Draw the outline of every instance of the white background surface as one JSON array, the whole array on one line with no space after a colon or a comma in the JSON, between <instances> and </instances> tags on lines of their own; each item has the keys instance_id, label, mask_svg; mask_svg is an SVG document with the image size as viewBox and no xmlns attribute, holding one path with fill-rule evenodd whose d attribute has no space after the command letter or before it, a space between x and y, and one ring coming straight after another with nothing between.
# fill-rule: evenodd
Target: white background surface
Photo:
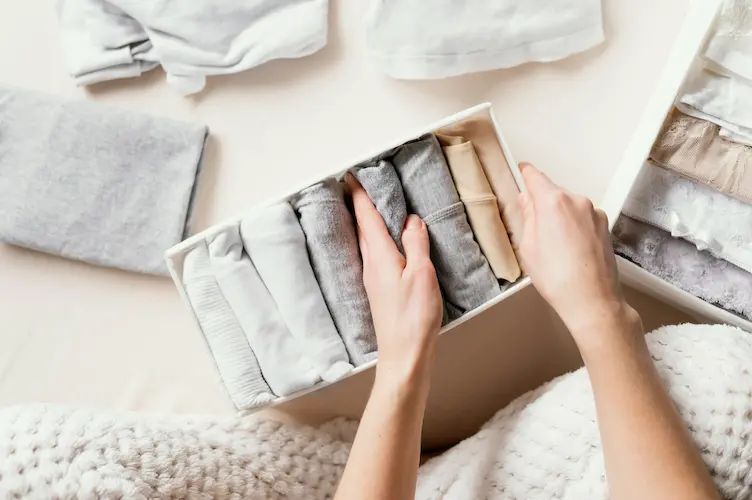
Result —
<instances>
[{"instance_id":1,"label":"white background surface","mask_svg":"<svg viewBox=\"0 0 752 500\"><path fill-rule=\"evenodd\" d=\"M210 78L208 88L195 98L184 99L167 86L160 69L136 80L103 84L86 91L75 87L63 69L53 0L1 3L0 11L0 83L108 102L134 109L209 124L212 134L193 227L200 230L257 202L288 191L291 182L300 183L435 120L480 102L491 101L515 158L534 162L567 188L600 199L636 125L660 68L664 63L687 4L682 0L604 0L606 44L555 64L531 64L516 68L432 82L400 82L379 75L366 58L361 27L367 0L332 0L328 47L306 59L273 62L240 75ZM232 411L204 343L169 280L98 268L0 244L0 404L43 401L154 411L223 413ZM489 355L489 335L498 342L508 319L492 312L493 321L472 322L453 338L441 338L444 344L452 343L466 355L450 354L438 360L468 374L484 363L467 355L473 344ZM569 366L576 357L570 347L562 349L562 363L545 365L555 373ZM441 393L434 400L449 402ZM524 385L537 383L533 376Z\"/></svg>"}]
</instances>

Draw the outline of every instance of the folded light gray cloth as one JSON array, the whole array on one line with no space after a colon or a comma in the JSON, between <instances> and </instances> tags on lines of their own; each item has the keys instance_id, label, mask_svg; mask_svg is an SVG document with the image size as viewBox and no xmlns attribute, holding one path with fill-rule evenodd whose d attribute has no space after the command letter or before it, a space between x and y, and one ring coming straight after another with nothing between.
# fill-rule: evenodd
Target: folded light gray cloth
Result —
<instances>
[{"instance_id":1,"label":"folded light gray cloth","mask_svg":"<svg viewBox=\"0 0 752 500\"><path fill-rule=\"evenodd\" d=\"M285 323L301 349L302 354L324 381L331 382L337 380L352 370L344 343L338 333L325 302L312 268L306 248L306 239L294 210L289 203L283 202L255 211L242 219L240 229L243 244L262 280L275 302Z\"/></svg>"},{"instance_id":2,"label":"folded light gray cloth","mask_svg":"<svg viewBox=\"0 0 752 500\"><path fill-rule=\"evenodd\" d=\"M211 267L207 245L203 240L185 254L183 265L182 281L188 298L226 388L234 405L241 410L247 409L270 402L275 398L263 377L256 357L235 315L220 289Z\"/></svg>"},{"instance_id":3,"label":"folded light gray cloth","mask_svg":"<svg viewBox=\"0 0 752 500\"><path fill-rule=\"evenodd\" d=\"M695 245L685 240L672 237L670 233L645 223L621 215L615 225L612 238L615 252L635 263L650 273L695 296L743 317L752 320L752 275L738 267L705 251L698 250Z\"/></svg>"},{"instance_id":4,"label":"folded light gray cloth","mask_svg":"<svg viewBox=\"0 0 752 500\"><path fill-rule=\"evenodd\" d=\"M198 92L204 87L206 75L235 73L246 70L273 59L302 57L317 51L325 45L327 34L328 0L214 0L210 2L182 0L59 0L58 10L64 52L69 72L80 86L118 78L135 77L161 64L167 74L167 80L185 94Z\"/></svg>"},{"instance_id":5,"label":"folded light gray cloth","mask_svg":"<svg viewBox=\"0 0 752 500\"><path fill-rule=\"evenodd\" d=\"M377 358L377 342L369 304L363 282L362 265L353 219L345 204L343 188L340 182L330 178L303 190L292 198L291 203L297 212L306 240L311 263L323 295L336 327L346 346L351 362L357 366Z\"/></svg>"},{"instance_id":6,"label":"folded light gray cloth","mask_svg":"<svg viewBox=\"0 0 752 500\"><path fill-rule=\"evenodd\" d=\"M384 221L388 231L400 252L404 254L401 237L407 216L407 207L401 183L393 165L387 160L379 159L362 165L353 169L353 174L368 194Z\"/></svg>"},{"instance_id":7,"label":"folded light gray cloth","mask_svg":"<svg viewBox=\"0 0 752 500\"><path fill-rule=\"evenodd\" d=\"M274 301L242 245L238 223L230 223L220 228L219 232L207 239L211 266L223 295L236 315L250 345L257 357L264 378L277 396L287 396L300 390L309 388L318 382L320 378L303 354L303 348L294 338L287 327Z\"/></svg>"},{"instance_id":8,"label":"folded light gray cloth","mask_svg":"<svg viewBox=\"0 0 752 500\"><path fill-rule=\"evenodd\" d=\"M436 270L438 279L443 291L449 318L454 319L494 298L500 294L500 287L488 263L475 240L437 138L431 133L405 144L397 149L392 159L403 188L409 211L420 216L427 225L431 246L431 257Z\"/></svg>"},{"instance_id":9,"label":"folded light gray cloth","mask_svg":"<svg viewBox=\"0 0 752 500\"><path fill-rule=\"evenodd\" d=\"M206 127L125 111L88 101L71 101L35 92L0 87L0 241L99 265L153 274L167 275L163 252L184 239L192 209L192 200L207 133Z\"/></svg>"}]
</instances>

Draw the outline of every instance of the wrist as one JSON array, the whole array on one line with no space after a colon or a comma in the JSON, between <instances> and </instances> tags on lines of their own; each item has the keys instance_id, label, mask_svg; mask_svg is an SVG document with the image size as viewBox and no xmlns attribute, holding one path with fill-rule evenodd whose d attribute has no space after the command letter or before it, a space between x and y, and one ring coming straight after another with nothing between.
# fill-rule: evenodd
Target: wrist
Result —
<instances>
[{"instance_id":1,"label":"wrist","mask_svg":"<svg viewBox=\"0 0 752 500\"><path fill-rule=\"evenodd\" d=\"M641 319L638 313L623 300L603 306L589 315L585 320L565 322L575 341L585 362L594 359L599 359L602 355L613 352L628 352L633 353L637 350L642 350L646 349Z\"/></svg>"},{"instance_id":2,"label":"wrist","mask_svg":"<svg viewBox=\"0 0 752 500\"><path fill-rule=\"evenodd\" d=\"M427 397L435 355L432 347L410 358L394 359L387 358L379 360L376 369L376 374L374 384L374 391L388 391L399 397L410 399L417 397Z\"/></svg>"}]
</instances>

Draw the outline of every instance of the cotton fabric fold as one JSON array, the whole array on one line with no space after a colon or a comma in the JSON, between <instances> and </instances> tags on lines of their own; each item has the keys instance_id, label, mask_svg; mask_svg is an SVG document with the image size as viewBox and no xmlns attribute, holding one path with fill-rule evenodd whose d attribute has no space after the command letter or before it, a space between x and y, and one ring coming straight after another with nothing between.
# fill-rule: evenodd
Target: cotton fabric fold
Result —
<instances>
[{"instance_id":1,"label":"cotton fabric fold","mask_svg":"<svg viewBox=\"0 0 752 500\"><path fill-rule=\"evenodd\" d=\"M499 0L492 2L481 0L373 0L366 16L366 42L369 54L376 66L390 77L405 79L428 79L449 77L467 73L510 67L533 61L546 62L562 59L600 44L604 39L600 0Z\"/></svg>"},{"instance_id":2,"label":"cotton fabric fold","mask_svg":"<svg viewBox=\"0 0 752 500\"><path fill-rule=\"evenodd\" d=\"M669 233L648 224L622 216L618 219L613 231L613 243L615 252L633 262L652 274L677 287L697 297L752 321L752 274L722 259L717 258L705 251L700 251L692 244L682 239L672 237Z\"/></svg>"},{"instance_id":3,"label":"cotton fabric fold","mask_svg":"<svg viewBox=\"0 0 752 500\"><path fill-rule=\"evenodd\" d=\"M409 211L420 216L427 226L431 247L431 256L444 296L450 321L496 297L500 292L499 284L475 240L437 138L431 133L416 140L405 144L395 150L392 162L400 179Z\"/></svg>"},{"instance_id":4,"label":"cotton fabric fold","mask_svg":"<svg viewBox=\"0 0 752 500\"><path fill-rule=\"evenodd\" d=\"M511 242L516 253L521 241L524 228L522 213L518 201L519 189L498 139L495 127L488 116L478 116L463 120L437 131L439 135L461 137L472 143L485 174L497 199L501 216Z\"/></svg>"},{"instance_id":5,"label":"cotton fabric fold","mask_svg":"<svg viewBox=\"0 0 752 500\"><path fill-rule=\"evenodd\" d=\"M672 170L688 178L704 184L718 191L736 198L747 203L752 203L752 147L729 141L720 136L718 125L686 115L674 109L667 118L659 135L651 150L650 159L659 166Z\"/></svg>"},{"instance_id":6,"label":"cotton fabric fold","mask_svg":"<svg viewBox=\"0 0 752 500\"><path fill-rule=\"evenodd\" d=\"M203 90L206 76L241 72L274 59L303 57L321 49L327 41L328 0L261 0L196 2L189 0L59 0L58 11L64 53L69 73L80 86L103 81L137 76L159 65L164 68L168 81L185 95Z\"/></svg>"},{"instance_id":7,"label":"cotton fabric fold","mask_svg":"<svg viewBox=\"0 0 752 500\"><path fill-rule=\"evenodd\" d=\"M345 346L337 331L311 266L306 246L306 239L294 210L289 203L283 202L254 211L243 218L240 225L240 232L244 247L276 305L287 327L299 346L301 353L324 381L331 382L338 380L352 370Z\"/></svg>"},{"instance_id":8,"label":"cotton fabric fold","mask_svg":"<svg viewBox=\"0 0 752 500\"><path fill-rule=\"evenodd\" d=\"M750 14L752 10L752 2L748 0L724 0L715 29L711 36L703 56L728 71L752 82L752 25Z\"/></svg>"},{"instance_id":9,"label":"cotton fabric fold","mask_svg":"<svg viewBox=\"0 0 752 500\"><path fill-rule=\"evenodd\" d=\"M461 200L464 204L469 223L482 252L487 259L492 270L497 278L513 282L520 276L521 272L505 227L501 218L496 198L487 179L472 143L459 136L445 136L437 134L453 179Z\"/></svg>"},{"instance_id":10,"label":"cotton fabric fold","mask_svg":"<svg viewBox=\"0 0 752 500\"><path fill-rule=\"evenodd\" d=\"M304 233L312 267L325 301L335 325L345 345L351 361L356 367L377 358L377 343L370 308L363 281L363 267L358 245L353 219L345 204L343 187L336 179L330 178L298 192L290 201L297 214Z\"/></svg>"},{"instance_id":11,"label":"cotton fabric fold","mask_svg":"<svg viewBox=\"0 0 752 500\"><path fill-rule=\"evenodd\" d=\"M373 202L375 207L382 217L389 233L400 252L404 254L401 236L408 214L403 190L398 176L392 164L384 159L379 159L364 164L352 169L352 173L365 190Z\"/></svg>"},{"instance_id":12,"label":"cotton fabric fold","mask_svg":"<svg viewBox=\"0 0 752 500\"><path fill-rule=\"evenodd\" d=\"M182 280L186 294L228 393L234 405L240 410L248 409L272 401L275 397L262 375L257 359L236 317L221 291L212 270L206 242L202 240L186 252L183 263Z\"/></svg>"},{"instance_id":13,"label":"cotton fabric fold","mask_svg":"<svg viewBox=\"0 0 752 500\"><path fill-rule=\"evenodd\" d=\"M752 273L752 205L740 201L713 190L702 184L683 178L674 172L653 165L648 162L643 167L622 209L623 213L629 217L643 221L669 232L675 237L680 237L694 244L700 250L706 250L715 256L726 260L747 271Z\"/></svg>"},{"instance_id":14,"label":"cotton fabric fold","mask_svg":"<svg viewBox=\"0 0 752 500\"><path fill-rule=\"evenodd\" d=\"M32 91L0 87L0 241L93 264L149 274L168 275L163 252L185 239L192 212L192 201L207 134L206 127L122 110L89 101L71 101Z\"/></svg>"},{"instance_id":15,"label":"cotton fabric fold","mask_svg":"<svg viewBox=\"0 0 752 500\"><path fill-rule=\"evenodd\" d=\"M257 357L264 378L277 396L283 397L308 388L320 381L319 376L303 355L303 350L289 331L274 301L250 259L244 250L237 222L220 226L214 235L207 239L211 267L221 291L236 316L249 343Z\"/></svg>"}]
</instances>

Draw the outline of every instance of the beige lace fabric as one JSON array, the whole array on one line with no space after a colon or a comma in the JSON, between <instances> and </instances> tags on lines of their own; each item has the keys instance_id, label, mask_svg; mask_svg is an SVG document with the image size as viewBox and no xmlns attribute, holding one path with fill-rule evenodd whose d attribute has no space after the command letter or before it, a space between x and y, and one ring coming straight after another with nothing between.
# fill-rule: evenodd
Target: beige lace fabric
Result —
<instances>
[{"instance_id":1,"label":"beige lace fabric","mask_svg":"<svg viewBox=\"0 0 752 500\"><path fill-rule=\"evenodd\" d=\"M501 218L496 199L472 143L461 136L448 136L437 134L449 168L475 237L492 270L497 278L513 282L520 276L521 272L505 227Z\"/></svg>"},{"instance_id":2,"label":"beige lace fabric","mask_svg":"<svg viewBox=\"0 0 752 500\"><path fill-rule=\"evenodd\" d=\"M650 159L660 166L674 171L688 178L704 184L716 190L752 204L752 147L730 141L720 136L718 125L686 115L674 109L667 118L650 154Z\"/></svg>"}]
</instances>

